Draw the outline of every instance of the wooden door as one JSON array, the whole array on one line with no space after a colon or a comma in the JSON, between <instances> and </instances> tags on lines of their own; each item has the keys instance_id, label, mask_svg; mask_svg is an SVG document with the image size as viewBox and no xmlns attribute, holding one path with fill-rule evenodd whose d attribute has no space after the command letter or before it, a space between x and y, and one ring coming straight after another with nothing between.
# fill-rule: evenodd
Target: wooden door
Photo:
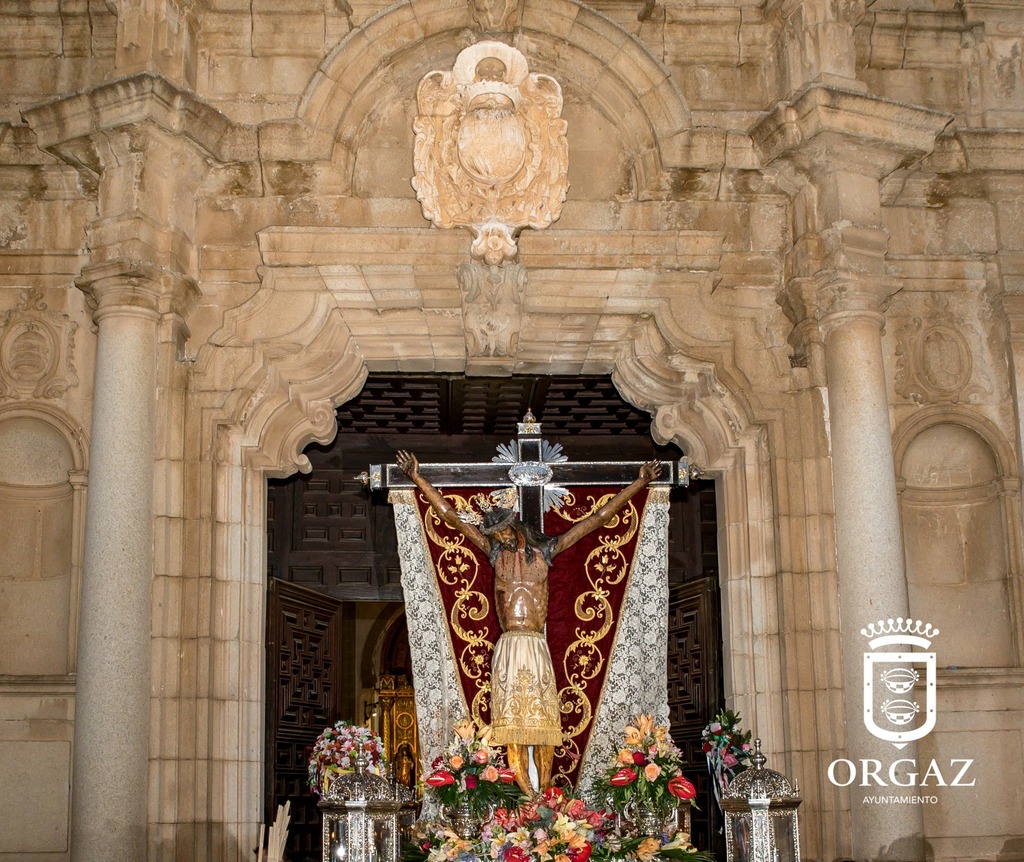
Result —
<instances>
[{"instance_id":1,"label":"wooden door","mask_svg":"<svg viewBox=\"0 0 1024 862\"><path fill-rule=\"evenodd\" d=\"M724 849L719 833L721 817L713 797L708 766L702 749L701 732L718 711L722 700L720 631L718 585L716 577L707 577L670 587L668 633L668 699L672 737L685 757L684 773L697 787L697 800L701 810L692 812L691 823L692 841L699 849L712 851L719 858L724 858Z\"/></svg>"},{"instance_id":2,"label":"wooden door","mask_svg":"<svg viewBox=\"0 0 1024 862\"><path fill-rule=\"evenodd\" d=\"M318 797L312 795L307 785L309 751L319 734L340 718L341 672L341 602L324 593L272 578L269 587L267 630L267 800L266 823L272 822L277 805L291 800L291 822L288 845L289 857L293 860L319 859L321 850L320 818L316 804Z\"/></svg>"}]
</instances>

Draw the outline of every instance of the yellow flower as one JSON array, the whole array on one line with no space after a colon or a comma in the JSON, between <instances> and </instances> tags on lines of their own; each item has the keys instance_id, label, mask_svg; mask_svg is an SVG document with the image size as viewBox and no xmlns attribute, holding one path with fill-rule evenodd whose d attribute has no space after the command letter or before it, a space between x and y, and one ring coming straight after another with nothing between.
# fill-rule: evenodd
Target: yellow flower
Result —
<instances>
[{"instance_id":1,"label":"yellow flower","mask_svg":"<svg viewBox=\"0 0 1024 862\"><path fill-rule=\"evenodd\" d=\"M631 765L634 763L633 754L629 749L623 748L618 753L617 762L624 765Z\"/></svg>"},{"instance_id":2,"label":"yellow flower","mask_svg":"<svg viewBox=\"0 0 1024 862\"><path fill-rule=\"evenodd\" d=\"M654 729L654 720L652 715L648 714L645 714L638 716L637 721L640 732L644 735L649 735L653 733Z\"/></svg>"},{"instance_id":3,"label":"yellow flower","mask_svg":"<svg viewBox=\"0 0 1024 862\"><path fill-rule=\"evenodd\" d=\"M560 853L555 856L554 862L570 862L569 856L563 853Z\"/></svg>"},{"instance_id":4,"label":"yellow flower","mask_svg":"<svg viewBox=\"0 0 1024 862\"><path fill-rule=\"evenodd\" d=\"M639 729L631 725L625 727L625 743L628 745L636 745L640 744L642 740L642 736Z\"/></svg>"},{"instance_id":5,"label":"yellow flower","mask_svg":"<svg viewBox=\"0 0 1024 862\"><path fill-rule=\"evenodd\" d=\"M661 848L661 843L659 838L649 837L643 840L637 849L637 855L640 860L650 860L656 855Z\"/></svg>"},{"instance_id":6,"label":"yellow flower","mask_svg":"<svg viewBox=\"0 0 1024 862\"><path fill-rule=\"evenodd\" d=\"M476 732L474 722L468 718L463 718L454 725L454 729L461 739L467 740L472 739Z\"/></svg>"}]
</instances>

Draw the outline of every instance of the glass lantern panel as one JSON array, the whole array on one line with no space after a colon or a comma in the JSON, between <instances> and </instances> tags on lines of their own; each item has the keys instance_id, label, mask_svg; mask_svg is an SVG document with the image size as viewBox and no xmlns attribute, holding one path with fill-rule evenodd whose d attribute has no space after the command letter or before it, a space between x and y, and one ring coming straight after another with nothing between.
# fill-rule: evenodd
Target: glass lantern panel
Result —
<instances>
[{"instance_id":1,"label":"glass lantern panel","mask_svg":"<svg viewBox=\"0 0 1024 862\"><path fill-rule=\"evenodd\" d=\"M349 862L349 849L347 821L344 817L340 818L327 816L325 820L325 826L327 849L326 858L332 862Z\"/></svg>"},{"instance_id":2,"label":"glass lantern panel","mask_svg":"<svg viewBox=\"0 0 1024 862\"><path fill-rule=\"evenodd\" d=\"M752 856L752 819L749 813L731 814L727 817L729 832L729 845L732 851L729 862L751 862Z\"/></svg>"},{"instance_id":3,"label":"glass lantern panel","mask_svg":"<svg viewBox=\"0 0 1024 862\"><path fill-rule=\"evenodd\" d=\"M773 833L772 838L775 852L773 862L799 862L794 839L794 824L792 814L773 815L771 819Z\"/></svg>"},{"instance_id":4,"label":"glass lantern panel","mask_svg":"<svg viewBox=\"0 0 1024 862\"><path fill-rule=\"evenodd\" d=\"M394 847L395 843L393 825L390 818L386 819L375 819L373 823L373 844L375 855L370 862L397 862L394 858Z\"/></svg>"}]
</instances>

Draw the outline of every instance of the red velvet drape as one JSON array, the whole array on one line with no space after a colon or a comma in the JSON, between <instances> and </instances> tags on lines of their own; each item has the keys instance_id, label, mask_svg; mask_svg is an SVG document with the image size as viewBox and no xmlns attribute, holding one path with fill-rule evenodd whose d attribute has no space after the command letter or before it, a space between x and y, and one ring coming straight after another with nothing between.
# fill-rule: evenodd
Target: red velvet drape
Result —
<instances>
[{"instance_id":1,"label":"red velvet drape","mask_svg":"<svg viewBox=\"0 0 1024 862\"><path fill-rule=\"evenodd\" d=\"M549 603L547 637L559 691L564 742L555 752L555 778L574 785L598 707L614 639L616 623L626 591L647 497L645 488L611 522L557 556L549 572ZM424 499L416 495L444 609L464 695L474 717L489 722L489 677L491 653L500 632L493 600L493 571L485 556L458 532L450 529L436 517ZM560 511L545 514L544 533L559 536L620 489L589 487L575 489ZM491 489L460 489L442 494L454 504Z\"/></svg>"}]
</instances>

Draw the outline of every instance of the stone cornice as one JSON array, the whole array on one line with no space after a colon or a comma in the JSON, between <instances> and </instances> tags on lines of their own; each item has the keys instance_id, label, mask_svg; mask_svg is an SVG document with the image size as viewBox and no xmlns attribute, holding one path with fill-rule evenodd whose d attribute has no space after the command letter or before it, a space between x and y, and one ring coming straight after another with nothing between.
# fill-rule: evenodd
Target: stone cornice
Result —
<instances>
[{"instance_id":1,"label":"stone cornice","mask_svg":"<svg viewBox=\"0 0 1024 862\"><path fill-rule=\"evenodd\" d=\"M464 232L426 228L386 228L270 227L259 232L259 248L267 267L391 265L432 267L457 265L468 259ZM718 233L698 231L640 231L626 234L600 231L551 230L547 231L524 231L520 238L521 262L530 268L573 269L600 269L604 268L715 271L720 265L723 237Z\"/></svg>"},{"instance_id":2,"label":"stone cornice","mask_svg":"<svg viewBox=\"0 0 1024 862\"><path fill-rule=\"evenodd\" d=\"M800 92L792 102L779 104L750 130L755 149L765 166L782 158L813 174L819 167L825 170L843 169L880 179L901 165L928 154L934 148L936 136L953 120L948 114L831 86L813 85Z\"/></svg>"},{"instance_id":3,"label":"stone cornice","mask_svg":"<svg viewBox=\"0 0 1024 862\"><path fill-rule=\"evenodd\" d=\"M152 73L142 73L102 84L90 90L31 107L21 113L36 135L41 148L59 153L62 145L100 133L148 123L173 136L182 136L193 142L205 156L220 162L255 160L257 149L255 129L237 124L187 90L178 87ZM83 165L95 171L96 165Z\"/></svg>"}]
</instances>

